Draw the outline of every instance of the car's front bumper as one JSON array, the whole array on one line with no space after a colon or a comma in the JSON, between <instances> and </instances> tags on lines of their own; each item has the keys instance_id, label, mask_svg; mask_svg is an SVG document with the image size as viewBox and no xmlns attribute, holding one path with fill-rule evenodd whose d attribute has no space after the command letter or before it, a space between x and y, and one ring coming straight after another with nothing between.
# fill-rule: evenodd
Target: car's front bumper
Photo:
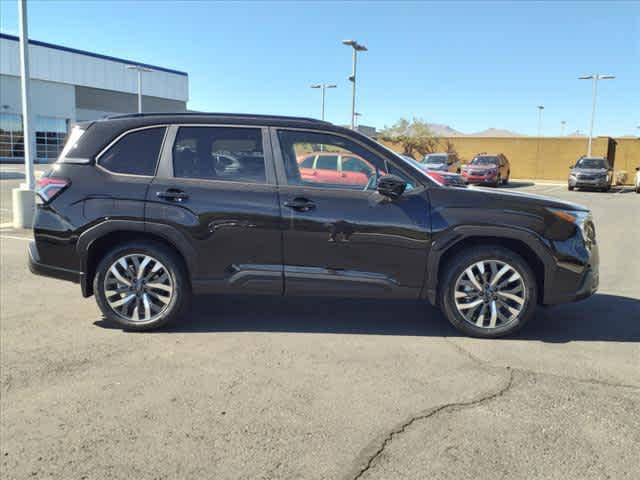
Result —
<instances>
[{"instance_id":1,"label":"car's front bumper","mask_svg":"<svg viewBox=\"0 0 640 480\"><path fill-rule=\"evenodd\" d=\"M463 177L466 183L471 184L492 184L496 183L497 179L497 175L464 175L463 173Z\"/></svg>"},{"instance_id":2,"label":"car's front bumper","mask_svg":"<svg viewBox=\"0 0 640 480\"><path fill-rule=\"evenodd\" d=\"M607 177L592 179L585 179L573 177L569 177L568 182L569 186L581 188L579 187L603 188L609 186L610 182Z\"/></svg>"}]
</instances>

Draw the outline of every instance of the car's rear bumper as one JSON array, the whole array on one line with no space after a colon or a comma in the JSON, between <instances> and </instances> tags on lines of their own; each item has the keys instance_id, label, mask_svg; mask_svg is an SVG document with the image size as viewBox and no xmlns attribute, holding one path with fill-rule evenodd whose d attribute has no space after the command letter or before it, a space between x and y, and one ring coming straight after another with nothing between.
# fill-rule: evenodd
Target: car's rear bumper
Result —
<instances>
[{"instance_id":1,"label":"car's rear bumper","mask_svg":"<svg viewBox=\"0 0 640 480\"><path fill-rule=\"evenodd\" d=\"M34 274L73 282L76 283L81 283L84 275L82 272L67 269L42 263L39 255L35 241L31 241L28 246L29 259L28 263L30 271Z\"/></svg>"}]
</instances>

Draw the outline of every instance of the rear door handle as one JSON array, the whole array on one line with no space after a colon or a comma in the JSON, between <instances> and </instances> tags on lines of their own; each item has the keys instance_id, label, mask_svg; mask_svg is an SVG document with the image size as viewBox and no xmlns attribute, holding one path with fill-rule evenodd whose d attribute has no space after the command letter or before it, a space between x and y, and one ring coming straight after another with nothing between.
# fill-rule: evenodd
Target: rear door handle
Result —
<instances>
[{"instance_id":1,"label":"rear door handle","mask_svg":"<svg viewBox=\"0 0 640 480\"><path fill-rule=\"evenodd\" d=\"M304 212L312 210L316 208L315 203L305 198L297 197L292 200L284 202L284 206L292 209L298 211Z\"/></svg>"},{"instance_id":2,"label":"rear door handle","mask_svg":"<svg viewBox=\"0 0 640 480\"><path fill-rule=\"evenodd\" d=\"M189 198L189 195L185 192L181 190L177 189L167 189L167 190L156 193L157 197L166 200L170 201L181 202Z\"/></svg>"}]
</instances>

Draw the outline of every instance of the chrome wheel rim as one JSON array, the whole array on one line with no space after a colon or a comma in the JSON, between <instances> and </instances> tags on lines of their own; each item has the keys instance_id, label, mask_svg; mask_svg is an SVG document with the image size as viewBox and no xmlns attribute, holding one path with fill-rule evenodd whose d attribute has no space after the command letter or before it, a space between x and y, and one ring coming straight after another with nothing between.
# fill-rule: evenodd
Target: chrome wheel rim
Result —
<instances>
[{"instance_id":1,"label":"chrome wheel rim","mask_svg":"<svg viewBox=\"0 0 640 480\"><path fill-rule=\"evenodd\" d=\"M498 260L484 260L472 264L459 275L454 288L454 299L456 307L461 316L469 323L477 327L485 329L492 329L505 326L517 320L523 312L527 298L525 282L520 273L512 266L505 262Z\"/></svg>"},{"instance_id":2,"label":"chrome wheel rim","mask_svg":"<svg viewBox=\"0 0 640 480\"><path fill-rule=\"evenodd\" d=\"M164 313L171 301L174 294L174 290L172 278L167 268L154 257L144 254L129 254L118 259L111 265L107 271L103 285L105 297L109 306L116 314L129 322L138 323L146 323L154 321Z\"/></svg>"}]
</instances>

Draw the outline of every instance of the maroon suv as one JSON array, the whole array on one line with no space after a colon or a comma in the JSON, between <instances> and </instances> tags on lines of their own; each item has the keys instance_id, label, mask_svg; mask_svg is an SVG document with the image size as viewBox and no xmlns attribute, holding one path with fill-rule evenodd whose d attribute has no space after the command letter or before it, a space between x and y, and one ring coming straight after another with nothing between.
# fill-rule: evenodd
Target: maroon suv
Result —
<instances>
[{"instance_id":1,"label":"maroon suv","mask_svg":"<svg viewBox=\"0 0 640 480\"><path fill-rule=\"evenodd\" d=\"M467 184L489 184L496 187L500 184L506 185L510 177L510 165L508 160L504 154L491 154L483 153L477 155L469 164L463 167L462 171L462 175Z\"/></svg>"}]
</instances>

